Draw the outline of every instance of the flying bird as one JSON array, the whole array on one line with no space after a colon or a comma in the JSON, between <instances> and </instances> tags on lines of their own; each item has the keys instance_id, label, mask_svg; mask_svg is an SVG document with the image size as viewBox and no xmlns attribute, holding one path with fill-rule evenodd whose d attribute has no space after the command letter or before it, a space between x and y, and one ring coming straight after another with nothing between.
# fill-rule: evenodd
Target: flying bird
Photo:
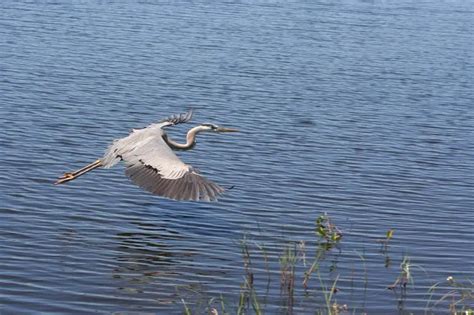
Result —
<instances>
[{"instance_id":1,"label":"flying bird","mask_svg":"<svg viewBox=\"0 0 474 315\"><path fill-rule=\"evenodd\" d=\"M192 109L186 113L175 115L142 129L135 129L126 137L115 140L108 148L102 158L95 161L76 171L64 173L54 184L62 184L75 179L97 168L110 168L122 160L126 167L125 173L133 182L145 190L157 195L177 200L208 201L215 201L226 190L218 185L202 176L196 169L180 160L172 150L191 150L196 144L196 137L198 133L205 132L221 133L226 132L237 132L237 129L221 127L214 124L205 123L192 128L187 132L186 143L182 144L171 140L165 131L166 128L179 124L189 122L193 116Z\"/></svg>"}]
</instances>

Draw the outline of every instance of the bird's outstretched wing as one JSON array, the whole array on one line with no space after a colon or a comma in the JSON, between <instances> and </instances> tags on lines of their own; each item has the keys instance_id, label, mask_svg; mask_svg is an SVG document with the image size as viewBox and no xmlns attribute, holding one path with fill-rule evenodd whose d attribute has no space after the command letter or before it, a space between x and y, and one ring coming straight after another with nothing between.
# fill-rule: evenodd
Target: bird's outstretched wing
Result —
<instances>
[{"instance_id":1,"label":"bird's outstretched wing","mask_svg":"<svg viewBox=\"0 0 474 315\"><path fill-rule=\"evenodd\" d=\"M126 175L136 184L142 188L154 194L177 200L212 201L217 200L217 197L225 191L223 188L201 176L193 167L182 162L168 146L160 136L154 136L149 138L133 149L121 156L126 165Z\"/></svg>"}]
</instances>

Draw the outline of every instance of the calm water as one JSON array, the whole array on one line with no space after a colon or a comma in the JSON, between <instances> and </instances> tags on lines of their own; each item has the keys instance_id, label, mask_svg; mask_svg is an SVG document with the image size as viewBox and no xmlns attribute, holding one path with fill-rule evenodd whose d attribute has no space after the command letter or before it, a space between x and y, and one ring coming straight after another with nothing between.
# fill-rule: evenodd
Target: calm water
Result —
<instances>
[{"instance_id":1,"label":"calm water","mask_svg":"<svg viewBox=\"0 0 474 315\"><path fill-rule=\"evenodd\" d=\"M279 243L307 241L309 257L314 255L314 219L326 211L344 233L342 244L321 266L322 280L331 283L339 273L337 301L358 312L398 314L397 296L385 288L398 277L403 254L411 258L414 280L402 307L418 314L426 307L428 287L450 275L460 280L474 278L474 39L474 4L469 1L309 1L242 3L140 1L128 5L98 1L59 2L55 1L2 1L0 5L0 287L0 314L65 313L173 314L183 312L182 298L192 307L222 295L230 305L237 302L244 273L239 241L247 234L254 254L254 267L263 275L264 260L254 243L266 245L273 272L267 293L265 277L254 280L268 313L286 312L279 288L278 268ZM149 194L132 185L123 174L123 167L94 172L62 187L51 185L57 175L97 159L112 139L190 107L195 108L195 123L214 122L243 129L239 135L203 135L194 151L180 156L221 185L236 185L219 203L172 202ZM305 298L298 279L294 312L312 314L321 301L321 294ZM389 253L392 263L387 268L377 241L391 228L396 229ZM188 125L171 132L175 138L182 138ZM317 291L320 282L314 277L309 288Z\"/></svg>"}]
</instances>

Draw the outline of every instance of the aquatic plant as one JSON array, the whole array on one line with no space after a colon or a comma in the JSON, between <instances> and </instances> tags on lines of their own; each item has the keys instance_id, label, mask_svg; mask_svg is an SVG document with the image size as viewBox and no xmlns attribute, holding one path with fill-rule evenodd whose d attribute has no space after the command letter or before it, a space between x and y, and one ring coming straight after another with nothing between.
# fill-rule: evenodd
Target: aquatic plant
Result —
<instances>
[{"instance_id":1,"label":"aquatic plant","mask_svg":"<svg viewBox=\"0 0 474 315\"><path fill-rule=\"evenodd\" d=\"M451 314L474 315L474 281L468 280L459 281L452 276L448 276L445 281L439 282L430 287L429 292L429 297L426 308L430 310L444 302L448 302L448 308ZM443 292L443 296L433 303L432 298L435 291L439 291Z\"/></svg>"},{"instance_id":2,"label":"aquatic plant","mask_svg":"<svg viewBox=\"0 0 474 315\"><path fill-rule=\"evenodd\" d=\"M317 217L315 224L316 239L310 240L286 241L272 248L250 239L245 235L239 243L242 257L243 277L238 296L224 298L225 292L218 297L208 298L206 303L187 303L181 298L184 314L207 314L218 315L235 314L242 315L275 313L275 307L279 308L278 312L286 314L300 313L302 303L311 308L311 313L322 315L333 315L365 313L365 306L352 306L347 303L338 301L339 281L347 281L348 277L340 274L337 267L338 257L341 251L340 246L343 235L342 231L326 213ZM474 299L473 289L474 285L472 280L456 281L454 277L449 277L446 281L437 283L430 288L428 301L426 305L426 312L441 308L453 315L457 314L474 315L472 303ZM419 269L427 276L422 267L413 263L409 256L404 254L399 265L399 272L394 282L387 286L397 299L399 312L405 312L408 290L415 288L414 269ZM357 277L364 277L362 282L365 296L367 291L370 271L367 267L365 248L362 253L352 250L360 258L363 274ZM376 240L382 244L381 252L385 257L385 268L390 267L387 263L389 246L394 236L394 229L388 229L384 238ZM279 277L278 287L271 286L274 276ZM279 296L276 298L274 291L279 288ZM280 300L268 303L268 298ZM333 257L330 262L327 257ZM438 299L434 300L435 295Z\"/></svg>"},{"instance_id":3,"label":"aquatic plant","mask_svg":"<svg viewBox=\"0 0 474 315\"><path fill-rule=\"evenodd\" d=\"M247 239L245 236L241 242L241 250L243 259L245 274L244 281L241 285L238 308L236 313L239 315L246 314L251 306L254 311L256 315L262 314L262 310L257 295L254 285L254 275L250 251L247 241Z\"/></svg>"},{"instance_id":4,"label":"aquatic plant","mask_svg":"<svg viewBox=\"0 0 474 315\"><path fill-rule=\"evenodd\" d=\"M316 234L322 239L326 241L327 247L331 247L336 244L340 241L343 235L340 229L334 224L332 222L329 216L325 213L316 219Z\"/></svg>"}]
</instances>

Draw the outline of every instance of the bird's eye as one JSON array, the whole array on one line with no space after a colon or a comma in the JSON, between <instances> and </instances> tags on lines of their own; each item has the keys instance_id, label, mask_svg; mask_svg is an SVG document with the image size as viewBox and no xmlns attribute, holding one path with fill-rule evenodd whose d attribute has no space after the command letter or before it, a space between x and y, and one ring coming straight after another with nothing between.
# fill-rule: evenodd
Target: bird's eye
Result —
<instances>
[{"instance_id":1,"label":"bird's eye","mask_svg":"<svg viewBox=\"0 0 474 315\"><path fill-rule=\"evenodd\" d=\"M215 125L209 123L205 123L201 125L204 126L209 127L213 130L216 130L218 127Z\"/></svg>"}]
</instances>

